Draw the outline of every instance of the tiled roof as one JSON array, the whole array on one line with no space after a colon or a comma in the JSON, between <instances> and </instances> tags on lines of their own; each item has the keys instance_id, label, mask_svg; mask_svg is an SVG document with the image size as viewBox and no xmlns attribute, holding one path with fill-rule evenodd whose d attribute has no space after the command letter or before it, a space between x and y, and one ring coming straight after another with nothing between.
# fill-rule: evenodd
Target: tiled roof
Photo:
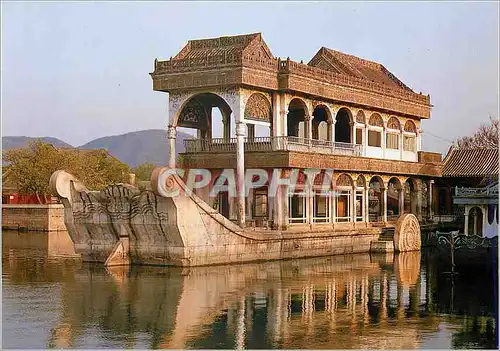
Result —
<instances>
[{"instance_id":1,"label":"tiled roof","mask_svg":"<svg viewBox=\"0 0 500 351\"><path fill-rule=\"evenodd\" d=\"M494 176L498 177L499 169L499 153L498 149L465 149L451 148L443 162L443 177L483 177Z\"/></svg>"},{"instance_id":2,"label":"tiled roof","mask_svg":"<svg viewBox=\"0 0 500 351\"><path fill-rule=\"evenodd\" d=\"M364 59L337 51L323 47L318 52L309 63L310 66L317 67L323 69L329 70L334 72L359 78L396 88L401 88L412 91L382 65L382 64Z\"/></svg>"},{"instance_id":3,"label":"tiled roof","mask_svg":"<svg viewBox=\"0 0 500 351\"><path fill-rule=\"evenodd\" d=\"M173 57L174 60L181 59L188 59L201 58L225 55L240 55L246 47L249 46L252 41L257 38L261 39L261 33L253 33L244 35L228 36L216 38L202 39L190 40L182 50L177 55Z\"/></svg>"}]
</instances>

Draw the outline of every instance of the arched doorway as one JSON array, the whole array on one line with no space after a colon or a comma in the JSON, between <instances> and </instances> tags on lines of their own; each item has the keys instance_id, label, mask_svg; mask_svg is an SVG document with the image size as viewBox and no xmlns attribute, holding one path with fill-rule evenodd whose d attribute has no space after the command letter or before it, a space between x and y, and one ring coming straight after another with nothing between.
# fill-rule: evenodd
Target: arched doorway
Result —
<instances>
[{"instance_id":1,"label":"arched doorway","mask_svg":"<svg viewBox=\"0 0 500 351\"><path fill-rule=\"evenodd\" d=\"M401 211L402 206L400 202L401 198L400 194L402 190L402 186L400 180L394 177L389 180L387 192L387 213L388 219L395 219L402 214Z\"/></svg>"},{"instance_id":2,"label":"arched doorway","mask_svg":"<svg viewBox=\"0 0 500 351\"><path fill-rule=\"evenodd\" d=\"M407 213L413 213L411 214L417 215L417 185L415 179L411 178L409 178L405 181L404 186L404 212Z\"/></svg>"},{"instance_id":3,"label":"arched doorway","mask_svg":"<svg viewBox=\"0 0 500 351\"><path fill-rule=\"evenodd\" d=\"M330 174L323 170L318 174L315 177L313 185L313 223L329 223L331 220L331 207L332 193L333 187L332 180Z\"/></svg>"},{"instance_id":4,"label":"arched doorway","mask_svg":"<svg viewBox=\"0 0 500 351\"><path fill-rule=\"evenodd\" d=\"M352 138L351 135L352 127L351 129L352 117L351 112L346 108L341 108L337 113L336 117L335 130L335 142L351 143Z\"/></svg>"},{"instance_id":5,"label":"arched doorway","mask_svg":"<svg viewBox=\"0 0 500 351\"><path fill-rule=\"evenodd\" d=\"M309 210L308 199L306 190L306 175L303 171L299 169L296 183L294 187L289 187L288 200L288 208L289 212L288 216L289 220L289 224L307 223L308 217L308 208Z\"/></svg>"},{"instance_id":6,"label":"arched doorway","mask_svg":"<svg viewBox=\"0 0 500 351\"><path fill-rule=\"evenodd\" d=\"M384 187L383 180L379 176L375 176L371 178L369 185L369 218L370 222L377 222L382 220L383 210L383 201L382 192Z\"/></svg>"},{"instance_id":7,"label":"arched doorway","mask_svg":"<svg viewBox=\"0 0 500 351\"><path fill-rule=\"evenodd\" d=\"M312 123L312 138L317 140L330 141L331 139L331 117L326 107L322 105L317 105L313 112L314 117Z\"/></svg>"},{"instance_id":8,"label":"arched doorway","mask_svg":"<svg viewBox=\"0 0 500 351\"><path fill-rule=\"evenodd\" d=\"M356 190L355 207L355 211L356 221L358 222L365 221L366 201L366 195L365 197L366 191L365 192L366 185L366 181L364 176L363 175L359 175L356 181Z\"/></svg>"},{"instance_id":9,"label":"arched doorway","mask_svg":"<svg viewBox=\"0 0 500 351\"><path fill-rule=\"evenodd\" d=\"M468 221L468 231L469 235L474 235L483 236L483 214L481 208L477 207L474 207L469 210Z\"/></svg>"},{"instance_id":10,"label":"arched doorway","mask_svg":"<svg viewBox=\"0 0 500 351\"><path fill-rule=\"evenodd\" d=\"M308 112L307 107L304 101L298 98L293 98L290 102L288 109L287 122L287 132L288 136L303 138L309 138L309 126L306 122L306 116L308 116Z\"/></svg>"},{"instance_id":11,"label":"arched doorway","mask_svg":"<svg viewBox=\"0 0 500 351\"><path fill-rule=\"evenodd\" d=\"M353 191L353 181L351 177L347 174L343 173L338 176L335 184L337 192L336 201L336 222L352 222L352 197L354 196Z\"/></svg>"},{"instance_id":12,"label":"arched doorway","mask_svg":"<svg viewBox=\"0 0 500 351\"><path fill-rule=\"evenodd\" d=\"M223 138L230 138L230 124L231 109L225 100L221 97L213 93L203 93L192 96L189 100L184 103L177 116L174 127L193 129L197 130L198 139L211 139L214 135L214 131L213 108L217 109L220 113L224 125L223 130Z\"/></svg>"},{"instance_id":13,"label":"arched doorway","mask_svg":"<svg viewBox=\"0 0 500 351\"><path fill-rule=\"evenodd\" d=\"M267 137L272 135L272 108L269 100L263 93L253 93L249 98L245 105L244 116L247 123L247 139L252 142L257 137ZM267 122L269 126L264 126ZM256 121L253 123L249 121Z\"/></svg>"}]
</instances>

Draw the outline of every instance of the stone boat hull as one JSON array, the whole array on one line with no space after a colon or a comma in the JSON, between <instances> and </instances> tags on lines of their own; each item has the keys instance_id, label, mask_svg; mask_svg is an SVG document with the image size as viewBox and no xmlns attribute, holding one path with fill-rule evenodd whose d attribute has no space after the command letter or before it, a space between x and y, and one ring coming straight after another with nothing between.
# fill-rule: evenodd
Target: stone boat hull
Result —
<instances>
[{"instance_id":1,"label":"stone boat hull","mask_svg":"<svg viewBox=\"0 0 500 351\"><path fill-rule=\"evenodd\" d=\"M331 225L314 231L308 228L301 231L290 231L243 229L220 214L188 189L182 180L167 167L155 169L152 179L152 190L142 190L127 184L112 185L101 191L90 191L74 177L63 171L56 171L51 178L51 189L61 198L65 208L65 223L76 250L84 261L114 264L140 264L186 266L197 266L266 260L286 259L352 253L369 252L371 243L379 238L382 229L366 227L355 229L351 225L334 229Z\"/></svg>"}]
</instances>

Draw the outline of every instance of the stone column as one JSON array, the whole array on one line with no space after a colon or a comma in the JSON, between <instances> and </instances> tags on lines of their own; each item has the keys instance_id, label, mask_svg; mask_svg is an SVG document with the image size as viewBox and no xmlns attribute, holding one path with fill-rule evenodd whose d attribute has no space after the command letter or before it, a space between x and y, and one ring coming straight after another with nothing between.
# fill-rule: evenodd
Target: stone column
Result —
<instances>
[{"instance_id":1,"label":"stone column","mask_svg":"<svg viewBox=\"0 0 500 351\"><path fill-rule=\"evenodd\" d=\"M282 209L282 216L283 218L282 229L285 230L288 228L289 222L289 185L283 185L282 188L282 200L283 204Z\"/></svg>"},{"instance_id":2,"label":"stone column","mask_svg":"<svg viewBox=\"0 0 500 351\"><path fill-rule=\"evenodd\" d=\"M362 190L362 202L361 206L362 216L362 221L365 221L366 223L366 206L365 204L367 200L366 196L366 192L364 188Z\"/></svg>"},{"instance_id":3,"label":"stone column","mask_svg":"<svg viewBox=\"0 0 500 351\"><path fill-rule=\"evenodd\" d=\"M244 176L245 172L244 163L244 145L245 127L245 123L239 122L236 126L237 148L237 165L236 174L238 206L237 205L238 211L238 223L242 228L245 227L245 185Z\"/></svg>"},{"instance_id":4,"label":"stone column","mask_svg":"<svg viewBox=\"0 0 500 351\"><path fill-rule=\"evenodd\" d=\"M226 121L228 120L223 120L223 139L227 142L230 138L230 122Z\"/></svg>"},{"instance_id":5,"label":"stone column","mask_svg":"<svg viewBox=\"0 0 500 351\"><path fill-rule=\"evenodd\" d=\"M171 169L176 167L176 152L175 148L176 138L176 127L174 126L169 126L168 129L167 133L167 137L169 141L169 161L168 165Z\"/></svg>"},{"instance_id":6,"label":"stone column","mask_svg":"<svg viewBox=\"0 0 500 351\"><path fill-rule=\"evenodd\" d=\"M332 125L333 125L332 121L328 121L327 124L327 141L333 141L332 136L332 128L333 130Z\"/></svg>"},{"instance_id":7,"label":"stone column","mask_svg":"<svg viewBox=\"0 0 500 351\"><path fill-rule=\"evenodd\" d=\"M352 136L351 140L354 145L356 145L356 126L354 122L351 122L352 132Z\"/></svg>"},{"instance_id":8,"label":"stone column","mask_svg":"<svg viewBox=\"0 0 500 351\"><path fill-rule=\"evenodd\" d=\"M283 226L284 221L283 210L283 186L279 184L276 190L276 193L272 199L273 201L273 225L275 229L281 230Z\"/></svg>"},{"instance_id":9,"label":"stone column","mask_svg":"<svg viewBox=\"0 0 500 351\"><path fill-rule=\"evenodd\" d=\"M335 187L334 190L332 198L332 224L334 227L336 222L337 206L337 190Z\"/></svg>"},{"instance_id":10,"label":"stone column","mask_svg":"<svg viewBox=\"0 0 500 351\"><path fill-rule=\"evenodd\" d=\"M387 134L385 126L382 130L382 138L381 143L383 151L383 158L387 157L386 156L386 136Z\"/></svg>"},{"instance_id":11,"label":"stone column","mask_svg":"<svg viewBox=\"0 0 500 351\"><path fill-rule=\"evenodd\" d=\"M280 116L282 123L282 134L283 136L287 136L288 134L288 127L287 116L288 118L287 110L283 109L281 109L280 112Z\"/></svg>"},{"instance_id":12,"label":"stone column","mask_svg":"<svg viewBox=\"0 0 500 351\"><path fill-rule=\"evenodd\" d=\"M368 223L369 223L369 186L366 186L364 192L365 190L365 200L364 204L365 210L365 222Z\"/></svg>"},{"instance_id":13,"label":"stone column","mask_svg":"<svg viewBox=\"0 0 500 351\"><path fill-rule=\"evenodd\" d=\"M469 209L467 205L465 206L464 219L464 234L467 235L468 235L468 225L469 219L468 221L469 213Z\"/></svg>"},{"instance_id":14,"label":"stone column","mask_svg":"<svg viewBox=\"0 0 500 351\"><path fill-rule=\"evenodd\" d=\"M399 191L399 198L398 202L399 206L399 216L401 216L404 212L404 184Z\"/></svg>"},{"instance_id":15,"label":"stone column","mask_svg":"<svg viewBox=\"0 0 500 351\"><path fill-rule=\"evenodd\" d=\"M309 115L305 115L304 118L304 137L309 140L312 139L312 117Z\"/></svg>"},{"instance_id":16,"label":"stone column","mask_svg":"<svg viewBox=\"0 0 500 351\"><path fill-rule=\"evenodd\" d=\"M429 217L432 221L433 215L433 192L434 180L430 180L429 182L428 189L428 209Z\"/></svg>"},{"instance_id":17,"label":"stone column","mask_svg":"<svg viewBox=\"0 0 500 351\"><path fill-rule=\"evenodd\" d=\"M488 205L483 205L482 208L483 219L482 226L482 237L485 237L486 235L486 229L488 222Z\"/></svg>"},{"instance_id":18,"label":"stone column","mask_svg":"<svg viewBox=\"0 0 500 351\"><path fill-rule=\"evenodd\" d=\"M404 142L403 144L404 138L404 133L401 131L399 135L399 146L400 156L400 160L403 160L403 154L404 146L403 148Z\"/></svg>"},{"instance_id":19,"label":"stone column","mask_svg":"<svg viewBox=\"0 0 500 351\"><path fill-rule=\"evenodd\" d=\"M312 227L314 220L313 222L314 212L314 194L312 185L306 185L307 187L307 193L306 191L307 197L306 196L307 205L306 207L308 219L308 224Z\"/></svg>"},{"instance_id":20,"label":"stone column","mask_svg":"<svg viewBox=\"0 0 500 351\"><path fill-rule=\"evenodd\" d=\"M227 141L230 139L231 123L231 114L226 112L222 112L223 120L223 139Z\"/></svg>"},{"instance_id":21,"label":"stone column","mask_svg":"<svg viewBox=\"0 0 500 351\"><path fill-rule=\"evenodd\" d=\"M336 120L333 120L331 126L331 136L330 136L332 143L332 154L335 148L335 128Z\"/></svg>"},{"instance_id":22,"label":"stone column","mask_svg":"<svg viewBox=\"0 0 500 351\"><path fill-rule=\"evenodd\" d=\"M477 211L474 211L473 218L473 235L477 235L478 231L478 218Z\"/></svg>"},{"instance_id":23,"label":"stone column","mask_svg":"<svg viewBox=\"0 0 500 351\"><path fill-rule=\"evenodd\" d=\"M383 217L383 221L384 223L387 222L387 187L383 186L385 187L381 189L382 191L382 201L383 201L382 205Z\"/></svg>"},{"instance_id":24,"label":"stone column","mask_svg":"<svg viewBox=\"0 0 500 351\"><path fill-rule=\"evenodd\" d=\"M367 156L368 138L368 134L369 130L368 125L365 125L365 135L364 152L364 156Z\"/></svg>"},{"instance_id":25,"label":"stone column","mask_svg":"<svg viewBox=\"0 0 500 351\"><path fill-rule=\"evenodd\" d=\"M280 116L280 103L281 101L279 93L274 92L272 96L272 105L273 103L272 112L272 131L271 136L281 136L282 134L282 126L283 120Z\"/></svg>"},{"instance_id":26,"label":"stone column","mask_svg":"<svg viewBox=\"0 0 500 351\"><path fill-rule=\"evenodd\" d=\"M419 221L421 222L422 220L422 185L421 180L417 180L416 199L417 200L416 207L416 215Z\"/></svg>"}]
</instances>

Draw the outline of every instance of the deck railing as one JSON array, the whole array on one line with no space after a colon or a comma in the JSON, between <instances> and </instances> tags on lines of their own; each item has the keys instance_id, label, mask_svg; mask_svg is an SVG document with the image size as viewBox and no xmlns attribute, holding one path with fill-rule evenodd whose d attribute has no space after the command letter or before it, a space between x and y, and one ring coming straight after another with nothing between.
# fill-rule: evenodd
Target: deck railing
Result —
<instances>
[{"instance_id":1,"label":"deck railing","mask_svg":"<svg viewBox=\"0 0 500 351\"><path fill-rule=\"evenodd\" d=\"M455 196L464 197L482 197L487 196L498 197L499 193L498 187L484 188L468 188L456 187L455 190Z\"/></svg>"},{"instance_id":2,"label":"deck railing","mask_svg":"<svg viewBox=\"0 0 500 351\"><path fill-rule=\"evenodd\" d=\"M278 151L313 152L313 153L359 156L361 155L361 145L346 143L303 138L290 136L280 136L278 137L263 137L245 138L244 145L244 150L261 152ZM214 138L210 139L184 139L185 153L195 153L204 152L213 153L236 152L237 142L236 138Z\"/></svg>"},{"instance_id":3,"label":"deck railing","mask_svg":"<svg viewBox=\"0 0 500 351\"><path fill-rule=\"evenodd\" d=\"M432 218L433 222L440 223L447 223L454 222L457 218L457 216L455 215L433 215Z\"/></svg>"}]
</instances>

